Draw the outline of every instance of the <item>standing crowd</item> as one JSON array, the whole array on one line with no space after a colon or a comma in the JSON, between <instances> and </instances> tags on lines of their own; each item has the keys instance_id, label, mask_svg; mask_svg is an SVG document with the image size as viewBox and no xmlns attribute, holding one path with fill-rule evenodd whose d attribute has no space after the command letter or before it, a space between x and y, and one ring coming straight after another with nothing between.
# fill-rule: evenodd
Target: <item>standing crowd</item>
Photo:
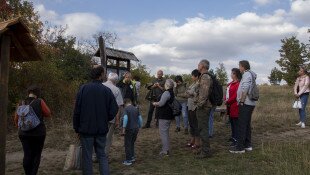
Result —
<instances>
[{"instance_id":1,"label":"standing crowd","mask_svg":"<svg viewBox=\"0 0 310 175\"><path fill-rule=\"evenodd\" d=\"M196 159L202 159L212 157L212 150L210 146L210 139L213 135L213 115L217 107L224 103L227 108L227 112L231 126L230 146L229 153L244 153L252 150L251 125L252 114L259 96L256 81L257 75L251 70L250 63L245 60L239 62L239 68L231 69L231 82L227 84L226 93L222 95L217 91L218 83L214 75L209 73L210 64L209 60L201 60L196 68L191 72L192 82L189 86L183 81L182 76L176 76L174 80L164 78L162 70L157 71L157 78L145 86L148 90L146 98L149 107L146 121L144 125L139 108L139 90L141 85L137 76L133 80L130 72L126 72L120 82L117 73L110 73L107 77L107 81L103 82L106 76L103 66L97 66L92 69L90 75L92 81L81 86L76 97L73 119L73 126L82 146L82 167L84 175L93 175L93 160L98 161L100 174L110 175L108 159L114 133L117 128L121 128L121 133L124 137L125 159L122 164L129 166L136 162L135 144L140 128L148 129L152 127L153 112L155 115L155 124L158 128L162 146L159 155L165 157L171 155L170 138L169 133L172 121L176 121L175 132L181 132L181 120L183 120L183 126L184 134L190 134L189 142L185 145L197 151ZM40 95L40 89L32 86L28 91L28 97L18 105L15 121L19 129L19 137L23 146L24 154L23 164L26 175L37 175L44 143L46 132L43 118L51 116L50 110ZM301 101L302 106L299 110L300 121L297 125L305 129L306 107L309 94L309 77L305 68L301 66L294 88L295 97ZM180 107L180 115L174 115L174 109L172 105L176 100ZM25 116L31 116L30 126L26 127L29 121L25 122ZM37 117L37 126L32 126L34 121Z\"/></svg>"}]
</instances>

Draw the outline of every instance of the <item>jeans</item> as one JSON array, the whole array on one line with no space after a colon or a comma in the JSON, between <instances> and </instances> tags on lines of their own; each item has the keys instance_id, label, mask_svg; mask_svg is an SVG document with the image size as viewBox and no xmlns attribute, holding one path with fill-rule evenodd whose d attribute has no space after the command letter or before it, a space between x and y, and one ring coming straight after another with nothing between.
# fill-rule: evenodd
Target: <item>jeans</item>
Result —
<instances>
[{"instance_id":1,"label":"jeans","mask_svg":"<svg viewBox=\"0 0 310 175\"><path fill-rule=\"evenodd\" d=\"M169 120L159 119L159 130L160 136L162 143L162 151L163 153L167 153L169 151L170 147L170 141L169 132L171 121L172 120Z\"/></svg>"},{"instance_id":2,"label":"jeans","mask_svg":"<svg viewBox=\"0 0 310 175\"><path fill-rule=\"evenodd\" d=\"M81 140L82 150L82 163L83 175L93 175L92 155L93 149L94 148L97 155L97 158L99 162L99 167L100 175L110 175L109 171L108 160L105 153L106 137L107 136L89 136L81 135L80 140Z\"/></svg>"},{"instance_id":3,"label":"jeans","mask_svg":"<svg viewBox=\"0 0 310 175\"><path fill-rule=\"evenodd\" d=\"M196 115L196 110L194 111L188 111L189 117L190 133L192 137L199 137L198 123Z\"/></svg>"},{"instance_id":4,"label":"jeans","mask_svg":"<svg viewBox=\"0 0 310 175\"><path fill-rule=\"evenodd\" d=\"M210 111L209 124L209 129L208 133L209 131L209 136L211 136L212 138L213 134L213 126L214 118L214 114L216 107L212 107Z\"/></svg>"},{"instance_id":5,"label":"jeans","mask_svg":"<svg viewBox=\"0 0 310 175\"><path fill-rule=\"evenodd\" d=\"M252 114L254 110L255 106L252 106L244 104L245 105L239 106L239 112L238 125L237 144L237 149L242 150L245 148L253 146L251 144L251 122Z\"/></svg>"},{"instance_id":6,"label":"jeans","mask_svg":"<svg viewBox=\"0 0 310 175\"><path fill-rule=\"evenodd\" d=\"M309 94L310 93L305 93L301 95L300 98L302 104L302 108L300 109L299 110L300 121L304 123L305 123L306 119L306 108L308 100Z\"/></svg>"},{"instance_id":7,"label":"jeans","mask_svg":"<svg viewBox=\"0 0 310 175\"><path fill-rule=\"evenodd\" d=\"M202 152L205 154L210 154L210 148L208 126L209 128L209 122L210 112L211 108L199 108L196 110L196 114L198 122L198 128L202 143Z\"/></svg>"},{"instance_id":8,"label":"jeans","mask_svg":"<svg viewBox=\"0 0 310 175\"><path fill-rule=\"evenodd\" d=\"M182 112L184 127L186 130L188 127L188 113L187 106L187 102L183 102L182 104L181 102L182 109L181 113ZM180 116L176 116L175 118L176 122L176 126L179 127L180 127L180 122L181 114Z\"/></svg>"},{"instance_id":9,"label":"jeans","mask_svg":"<svg viewBox=\"0 0 310 175\"><path fill-rule=\"evenodd\" d=\"M236 141L237 140L237 136L238 122L238 118L233 117L235 118L229 117L229 119L231 126L231 138L232 138Z\"/></svg>"},{"instance_id":10,"label":"jeans","mask_svg":"<svg viewBox=\"0 0 310 175\"><path fill-rule=\"evenodd\" d=\"M139 130L138 128L136 129L126 129L125 134L124 144L125 148L126 160L130 161L131 160L135 157L135 153L134 149L135 141L136 141Z\"/></svg>"},{"instance_id":11,"label":"jeans","mask_svg":"<svg viewBox=\"0 0 310 175\"><path fill-rule=\"evenodd\" d=\"M115 130L115 123L109 123L109 130L106 137L106 140L105 153L108 158L109 155L110 147L111 147L113 139L113 135Z\"/></svg>"},{"instance_id":12,"label":"jeans","mask_svg":"<svg viewBox=\"0 0 310 175\"><path fill-rule=\"evenodd\" d=\"M149 104L149 108L147 121L146 126L150 126L151 124L152 118L154 111L155 107L152 103L151 101ZM157 119L156 123L158 123L158 114L156 109L155 112L155 119Z\"/></svg>"},{"instance_id":13,"label":"jeans","mask_svg":"<svg viewBox=\"0 0 310 175\"><path fill-rule=\"evenodd\" d=\"M21 141L24 153L23 163L23 167L26 175L36 175L38 171L39 165L40 165L41 155L43 148L46 135L40 136L27 136L19 135L20 141Z\"/></svg>"}]
</instances>

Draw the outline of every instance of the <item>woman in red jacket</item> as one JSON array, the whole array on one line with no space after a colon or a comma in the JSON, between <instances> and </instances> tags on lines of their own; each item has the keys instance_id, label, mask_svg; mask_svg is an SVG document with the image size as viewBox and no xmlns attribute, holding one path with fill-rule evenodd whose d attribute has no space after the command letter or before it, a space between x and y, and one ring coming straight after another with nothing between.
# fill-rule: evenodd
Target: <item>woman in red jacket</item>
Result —
<instances>
[{"instance_id":1,"label":"woman in red jacket","mask_svg":"<svg viewBox=\"0 0 310 175\"><path fill-rule=\"evenodd\" d=\"M235 68L233 68L231 74L232 82L231 82L227 85L227 89L225 99L225 103L227 106L227 113L228 113L231 125L231 138L229 139L232 143L231 146L235 146L237 137L237 133L238 117L239 113L237 99L237 92L242 75L239 69Z\"/></svg>"}]
</instances>

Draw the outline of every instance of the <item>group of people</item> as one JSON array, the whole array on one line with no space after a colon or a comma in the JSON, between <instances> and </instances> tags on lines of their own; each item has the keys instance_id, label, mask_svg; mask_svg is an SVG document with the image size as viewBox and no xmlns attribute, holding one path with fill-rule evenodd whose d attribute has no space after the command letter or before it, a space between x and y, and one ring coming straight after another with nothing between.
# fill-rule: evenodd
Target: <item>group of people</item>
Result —
<instances>
[{"instance_id":1,"label":"group of people","mask_svg":"<svg viewBox=\"0 0 310 175\"><path fill-rule=\"evenodd\" d=\"M115 129L121 127L121 133L124 137L125 156L124 165L131 165L136 161L135 144L139 130L143 126L142 116L139 110L139 104L138 97L140 85L139 81L132 80L130 72L125 73L121 81L116 73L109 73L105 82L106 75L103 66L96 66L91 70L90 75L92 81L81 86L76 97L73 119L73 127L82 145L82 162L83 174L88 175L93 174L93 151L95 152L99 165L100 174L109 174L108 157ZM166 157L171 153L169 132L172 121L176 119L176 132L180 131L180 119L183 115L184 133L190 133L191 137L187 146L197 150L196 158L201 159L212 156L209 139L212 134L210 130L210 118L216 107L210 100L214 83L213 78L209 73L210 64L208 60L201 60L196 69L191 72L192 82L188 87L183 81L182 76L176 76L174 80L164 78L162 69L157 72L157 78L146 86L149 91L145 99L150 102L147 120L143 128L150 128L154 111L155 111L156 125L158 127L162 145L159 155ZM230 153L244 153L252 150L251 133L251 118L257 101L250 97L257 75L251 70L249 61L244 60L239 62L239 67L231 70L231 81L227 86L224 103L227 107L227 112L231 126ZM19 128L19 137L22 143L24 154L23 166L26 174L37 174L46 133L43 117L51 117L51 112L44 100L40 98L40 89L32 86L28 91L28 96L23 103L29 105L40 121L40 125L29 131L23 131ZM300 121L297 125L305 128L306 108L309 92L309 77L305 68L301 67L294 87L295 97L301 100L303 108L299 109ZM171 104L174 100L178 100L182 107L180 116L174 116ZM15 121L18 127L20 116L16 115Z\"/></svg>"}]
</instances>

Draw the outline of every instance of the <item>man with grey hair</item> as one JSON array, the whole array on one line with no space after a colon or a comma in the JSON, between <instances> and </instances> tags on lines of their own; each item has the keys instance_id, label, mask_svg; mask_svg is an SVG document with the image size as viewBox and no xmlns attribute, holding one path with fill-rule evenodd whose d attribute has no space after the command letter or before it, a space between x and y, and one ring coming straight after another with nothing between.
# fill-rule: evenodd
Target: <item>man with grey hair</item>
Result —
<instances>
[{"instance_id":1,"label":"man with grey hair","mask_svg":"<svg viewBox=\"0 0 310 175\"><path fill-rule=\"evenodd\" d=\"M147 100L150 101L149 106L148 116L147 121L144 127L142 128L150 128L151 126L152 117L154 112L155 107L153 104L153 102L158 102L159 100L159 99L165 90L164 86L166 81L164 77L163 76L163 72L162 70L158 70L157 73L157 78L150 83L149 82L146 86L149 91L146 97ZM158 114L156 110L155 113L156 124L158 127Z\"/></svg>"},{"instance_id":2,"label":"man with grey hair","mask_svg":"<svg viewBox=\"0 0 310 175\"><path fill-rule=\"evenodd\" d=\"M209 124L210 111L212 107L211 103L208 98L210 92L210 88L212 84L212 79L208 72L210 65L209 61L207 60L201 60L198 65L198 70L201 74L200 78L199 76L198 94L194 100L194 104L198 107L196 112L198 123L198 127L200 134L200 135L202 142L202 148L200 152L197 156L196 158L200 159L210 157L211 153L210 151L209 134L208 132Z\"/></svg>"},{"instance_id":3,"label":"man with grey hair","mask_svg":"<svg viewBox=\"0 0 310 175\"><path fill-rule=\"evenodd\" d=\"M113 135L116 127L117 128L118 128L120 121L120 112L124 103L123 102L123 98L120 90L117 86L116 88L116 84L118 80L118 75L115 73L109 73L108 78L108 80L104 83L102 84L104 85L111 89L112 93L113 93L116 100L118 106L119 106L118 110L119 109L117 114L114 120L110 121L109 126L109 130L107 135L106 142L105 152L107 156L109 155L109 151L112 144Z\"/></svg>"}]
</instances>

